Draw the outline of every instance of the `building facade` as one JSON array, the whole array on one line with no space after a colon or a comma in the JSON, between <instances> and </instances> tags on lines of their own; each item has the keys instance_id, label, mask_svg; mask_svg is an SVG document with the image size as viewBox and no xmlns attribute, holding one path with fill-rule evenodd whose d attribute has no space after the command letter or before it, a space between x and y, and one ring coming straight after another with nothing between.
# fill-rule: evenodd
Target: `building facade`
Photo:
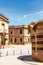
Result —
<instances>
[{"instance_id":1,"label":"building facade","mask_svg":"<svg viewBox=\"0 0 43 65\"><path fill-rule=\"evenodd\" d=\"M28 26L22 25L20 26L10 26L9 29L9 42L12 44L25 44L29 43L30 34L29 33Z\"/></svg>"},{"instance_id":2,"label":"building facade","mask_svg":"<svg viewBox=\"0 0 43 65\"><path fill-rule=\"evenodd\" d=\"M0 15L0 47L2 45L9 44L9 29L8 22L9 24L8 18L7 18L1 14Z\"/></svg>"},{"instance_id":3,"label":"building facade","mask_svg":"<svg viewBox=\"0 0 43 65\"><path fill-rule=\"evenodd\" d=\"M38 60L43 62L43 20L41 20L35 24L33 28L31 33L32 43L32 55L33 59Z\"/></svg>"}]
</instances>

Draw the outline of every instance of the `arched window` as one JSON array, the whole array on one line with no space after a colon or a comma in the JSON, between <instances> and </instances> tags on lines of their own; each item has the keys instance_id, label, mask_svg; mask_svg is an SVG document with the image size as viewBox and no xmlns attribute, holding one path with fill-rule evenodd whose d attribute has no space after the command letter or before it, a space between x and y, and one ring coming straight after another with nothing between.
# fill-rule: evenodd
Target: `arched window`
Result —
<instances>
[{"instance_id":1,"label":"arched window","mask_svg":"<svg viewBox=\"0 0 43 65\"><path fill-rule=\"evenodd\" d=\"M20 34L22 34L22 29L20 29Z\"/></svg>"},{"instance_id":2,"label":"arched window","mask_svg":"<svg viewBox=\"0 0 43 65\"><path fill-rule=\"evenodd\" d=\"M20 38L20 42L22 42L22 38Z\"/></svg>"},{"instance_id":3,"label":"arched window","mask_svg":"<svg viewBox=\"0 0 43 65\"><path fill-rule=\"evenodd\" d=\"M10 30L10 34L12 34L12 30Z\"/></svg>"},{"instance_id":4,"label":"arched window","mask_svg":"<svg viewBox=\"0 0 43 65\"><path fill-rule=\"evenodd\" d=\"M17 41L15 37L15 43Z\"/></svg>"}]
</instances>

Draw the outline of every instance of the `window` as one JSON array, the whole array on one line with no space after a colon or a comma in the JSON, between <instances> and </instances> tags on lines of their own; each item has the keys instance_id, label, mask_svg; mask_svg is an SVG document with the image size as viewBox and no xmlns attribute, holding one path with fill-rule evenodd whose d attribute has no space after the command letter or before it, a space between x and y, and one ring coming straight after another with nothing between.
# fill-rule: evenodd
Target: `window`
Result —
<instances>
[{"instance_id":1,"label":"window","mask_svg":"<svg viewBox=\"0 0 43 65\"><path fill-rule=\"evenodd\" d=\"M35 44L35 42L32 42L32 44Z\"/></svg>"},{"instance_id":2,"label":"window","mask_svg":"<svg viewBox=\"0 0 43 65\"><path fill-rule=\"evenodd\" d=\"M38 41L37 44L43 44L43 41Z\"/></svg>"},{"instance_id":3,"label":"window","mask_svg":"<svg viewBox=\"0 0 43 65\"><path fill-rule=\"evenodd\" d=\"M41 41L38 41L37 44L41 44Z\"/></svg>"},{"instance_id":4,"label":"window","mask_svg":"<svg viewBox=\"0 0 43 65\"><path fill-rule=\"evenodd\" d=\"M43 38L43 35L37 35L37 38Z\"/></svg>"},{"instance_id":5,"label":"window","mask_svg":"<svg viewBox=\"0 0 43 65\"><path fill-rule=\"evenodd\" d=\"M36 38L34 37L36 36L31 36L32 39Z\"/></svg>"},{"instance_id":6,"label":"window","mask_svg":"<svg viewBox=\"0 0 43 65\"><path fill-rule=\"evenodd\" d=\"M32 47L32 50L35 50L35 47Z\"/></svg>"},{"instance_id":7,"label":"window","mask_svg":"<svg viewBox=\"0 0 43 65\"><path fill-rule=\"evenodd\" d=\"M20 38L20 42L22 42L22 38Z\"/></svg>"},{"instance_id":8,"label":"window","mask_svg":"<svg viewBox=\"0 0 43 65\"><path fill-rule=\"evenodd\" d=\"M43 50L43 47L39 48L36 49L38 50Z\"/></svg>"},{"instance_id":9,"label":"window","mask_svg":"<svg viewBox=\"0 0 43 65\"><path fill-rule=\"evenodd\" d=\"M15 37L15 41L16 43L16 39Z\"/></svg>"},{"instance_id":10,"label":"window","mask_svg":"<svg viewBox=\"0 0 43 65\"><path fill-rule=\"evenodd\" d=\"M20 29L20 34L22 34L22 29Z\"/></svg>"},{"instance_id":11,"label":"window","mask_svg":"<svg viewBox=\"0 0 43 65\"><path fill-rule=\"evenodd\" d=\"M40 50L40 48L37 48L37 50Z\"/></svg>"},{"instance_id":12,"label":"window","mask_svg":"<svg viewBox=\"0 0 43 65\"><path fill-rule=\"evenodd\" d=\"M12 30L10 30L11 35L12 34Z\"/></svg>"},{"instance_id":13,"label":"window","mask_svg":"<svg viewBox=\"0 0 43 65\"><path fill-rule=\"evenodd\" d=\"M43 48L41 48L42 49L43 51Z\"/></svg>"},{"instance_id":14,"label":"window","mask_svg":"<svg viewBox=\"0 0 43 65\"><path fill-rule=\"evenodd\" d=\"M43 45L43 40L42 43Z\"/></svg>"}]
</instances>

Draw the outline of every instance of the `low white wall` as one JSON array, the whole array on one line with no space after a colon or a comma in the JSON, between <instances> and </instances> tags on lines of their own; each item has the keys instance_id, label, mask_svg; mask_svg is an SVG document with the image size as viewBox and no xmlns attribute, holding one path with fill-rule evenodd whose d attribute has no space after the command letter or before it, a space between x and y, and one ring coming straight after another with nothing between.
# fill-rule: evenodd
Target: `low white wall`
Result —
<instances>
[{"instance_id":1,"label":"low white wall","mask_svg":"<svg viewBox=\"0 0 43 65\"><path fill-rule=\"evenodd\" d=\"M18 54L16 55L20 54L27 55L25 54L30 54L31 56L32 52L31 44L27 44L29 45L10 45L10 48L4 49L0 49L0 56L4 56L11 55L15 55Z\"/></svg>"}]
</instances>

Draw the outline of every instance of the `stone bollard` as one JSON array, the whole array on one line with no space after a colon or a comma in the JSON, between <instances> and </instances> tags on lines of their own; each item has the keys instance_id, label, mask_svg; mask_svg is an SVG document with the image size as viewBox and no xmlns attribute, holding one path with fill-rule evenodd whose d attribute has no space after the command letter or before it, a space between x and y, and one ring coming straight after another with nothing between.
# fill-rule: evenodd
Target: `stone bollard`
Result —
<instances>
[{"instance_id":1,"label":"stone bollard","mask_svg":"<svg viewBox=\"0 0 43 65\"><path fill-rule=\"evenodd\" d=\"M8 55L8 49L6 55L7 57Z\"/></svg>"},{"instance_id":2,"label":"stone bollard","mask_svg":"<svg viewBox=\"0 0 43 65\"><path fill-rule=\"evenodd\" d=\"M1 56L1 50L0 52L0 58Z\"/></svg>"},{"instance_id":3,"label":"stone bollard","mask_svg":"<svg viewBox=\"0 0 43 65\"><path fill-rule=\"evenodd\" d=\"M28 50L28 55L29 53L29 48Z\"/></svg>"},{"instance_id":4,"label":"stone bollard","mask_svg":"<svg viewBox=\"0 0 43 65\"><path fill-rule=\"evenodd\" d=\"M15 55L15 50L13 50L13 55Z\"/></svg>"},{"instance_id":5,"label":"stone bollard","mask_svg":"<svg viewBox=\"0 0 43 65\"><path fill-rule=\"evenodd\" d=\"M20 54L22 54L22 48L20 51Z\"/></svg>"}]
</instances>

